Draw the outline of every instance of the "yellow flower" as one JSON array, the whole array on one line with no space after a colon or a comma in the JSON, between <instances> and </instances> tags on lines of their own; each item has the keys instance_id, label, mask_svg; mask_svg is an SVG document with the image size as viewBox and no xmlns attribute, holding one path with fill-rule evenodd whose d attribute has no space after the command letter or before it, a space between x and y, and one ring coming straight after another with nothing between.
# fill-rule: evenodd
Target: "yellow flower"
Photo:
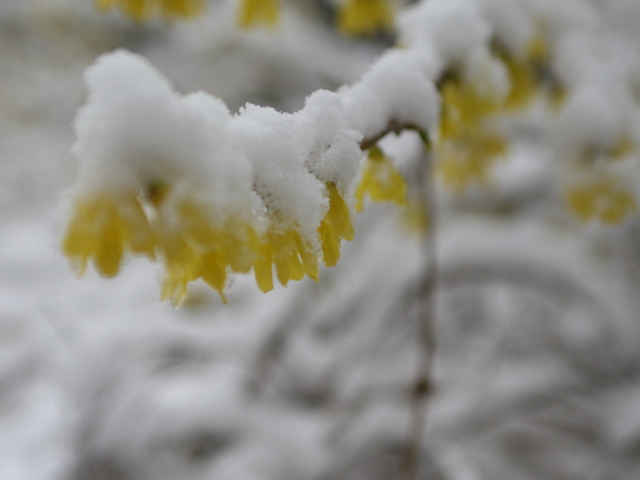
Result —
<instances>
[{"instance_id":1,"label":"yellow flower","mask_svg":"<svg viewBox=\"0 0 640 480\"><path fill-rule=\"evenodd\" d=\"M205 4L205 0L96 0L97 7L103 10L107 10L113 8L119 8L136 21L142 21L147 20L156 14L162 17L169 18L186 17L194 17L202 13Z\"/></svg>"},{"instance_id":2,"label":"yellow flower","mask_svg":"<svg viewBox=\"0 0 640 480\"><path fill-rule=\"evenodd\" d=\"M340 30L346 34L357 35L370 35L381 30L391 31L394 26L394 10L390 0L345 0L340 6L338 14L338 21Z\"/></svg>"},{"instance_id":3,"label":"yellow flower","mask_svg":"<svg viewBox=\"0 0 640 480\"><path fill-rule=\"evenodd\" d=\"M356 211L362 211L364 207L364 203L365 195L368 195L374 202L393 202L399 205L406 205L406 184L403 177L397 170L394 165L383 153L378 147L374 147L369 150L368 157L363 167L361 175L361 180L355 192L356 204Z\"/></svg>"},{"instance_id":4,"label":"yellow flower","mask_svg":"<svg viewBox=\"0 0 640 480\"><path fill-rule=\"evenodd\" d=\"M608 177L588 181L569 187L565 195L566 202L570 210L583 221L597 219L611 225L620 223L628 216L637 211L637 205L634 196L623 185Z\"/></svg>"},{"instance_id":5,"label":"yellow flower","mask_svg":"<svg viewBox=\"0 0 640 480\"><path fill-rule=\"evenodd\" d=\"M504 106L509 109L516 110L522 109L530 104L539 86L534 67L530 62L524 61L520 61L512 57L503 57L503 61L507 69L511 87Z\"/></svg>"},{"instance_id":6,"label":"yellow flower","mask_svg":"<svg viewBox=\"0 0 640 480\"><path fill-rule=\"evenodd\" d=\"M503 108L503 101L478 92L474 85L462 81L456 74L445 78L441 85L442 107L439 137L435 150L435 156L437 169L445 184L459 194L463 193L471 184L485 185L491 168L499 157L506 153L508 145L505 137L487 126L487 120Z\"/></svg>"},{"instance_id":7,"label":"yellow flower","mask_svg":"<svg viewBox=\"0 0 640 480\"><path fill-rule=\"evenodd\" d=\"M301 280L306 275L317 281L318 277L318 257L309 242L304 242L299 232L294 229L288 229L282 230L277 228L271 230L261 237L253 237L252 242L252 249L255 254L253 265L256 282L261 291L266 292L273 289L273 266L275 265L277 278L282 285L286 286L289 280Z\"/></svg>"},{"instance_id":8,"label":"yellow flower","mask_svg":"<svg viewBox=\"0 0 640 480\"><path fill-rule=\"evenodd\" d=\"M247 273L251 269L254 257L250 242L254 234L251 226L242 222L229 220L220 225L214 224L207 208L192 201L186 200L181 202L171 214L172 220L165 219L161 209L156 225L161 257L165 264L166 274L162 289L162 299L169 298L178 306L187 296L187 283L201 279L220 294L221 298L226 301L224 294L227 281L227 272Z\"/></svg>"},{"instance_id":9,"label":"yellow flower","mask_svg":"<svg viewBox=\"0 0 640 480\"><path fill-rule=\"evenodd\" d=\"M440 128L440 140L459 137L468 133L477 131L483 121L487 116L498 112L501 106L500 102L489 96L480 95L473 85L463 82L454 77L445 81L441 86L442 104L442 110Z\"/></svg>"},{"instance_id":10,"label":"yellow flower","mask_svg":"<svg viewBox=\"0 0 640 480\"><path fill-rule=\"evenodd\" d=\"M506 139L497 133L480 131L472 135L455 140L450 140L439 146L436 153L437 169L445 184L453 189L456 193L460 194L472 184L484 185L491 169L497 159L506 153L508 146Z\"/></svg>"},{"instance_id":11,"label":"yellow flower","mask_svg":"<svg viewBox=\"0 0 640 480\"><path fill-rule=\"evenodd\" d=\"M133 194L84 196L77 199L60 247L80 276L85 272L89 260L101 275L111 277L118 273L125 253L143 254L153 260L159 259L164 265L166 272L162 287L162 299L171 299L175 305L180 305L186 297L188 283L200 279L218 292L223 301L229 273L247 273L253 268L258 286L265 293L273 288L273 268L280 283L286 286L289 280L300 280L306 276L318 281L319 252L314 246L314 239L305 239L294 225L287 225L283 219L273 219L264 233L257 233L250 220L240 220L238 216L229 216L227 220L215 221L208 206L191 198L166 200L170 197L169 185L153 181L140 195ZM334 266L340 256L339 249L341 240L352 240L353 228L348 207L334 183L327 184L329 208L318 228L317 234L326 266Z\"/></svg>"},{"instance_id":12,"label":"yellow flower","mask_svg":"<svg viewBox=\"0 0 640 480\"><path fill-rule=\"evenodd\" d=\"M111 277L118 273L124 252L142 253L154 259L157 239L135 195L128 195L121 198L114 198L105 194L92 197L83 197L77 200L65 235L62 241L62 251L68 257L79 276L84 273L89 259L97 270L102 276Z\"/></svg>"},{"instance_id":13,"label":"yellow flower","mask_svg":"<svg viewBox=\"0 0 640 480\"><path fill-rule=\"evenodd\" d=\"M280 11L279 0L241 0L238 21L239 25L243 28L250 28L265 25L272 28L277 25L279 18Z\"/></svg>"},{"instance_id":14,"label":"yellow flower","mask_svg":"<svg viewBox=\"0 0 640 480\"><path fill-rule=\"evenodd\" d=\"M505 103L505 108L509 110L520 110L530 105L536 94L542 91L542 86L552 107L558 106L564 99L564 89L556 78L550 74L549 63L550 49L542 27L538 33L532 36L528 43L526 53L523 58L518 58L503 48L498 48L497 54L506 67L511 87Z\"/></svg>"},{"instance_id":15,"label":"yellow flower","mask_svg":"<svg viewBox=\"0 0 640 480\"><path fill-rule=\"evenodd\" d=\"M343 239L349 241L353 239L354 235L354 230L350 215L349 209L334 183L328 183L327 188L329 195L329 208L319 227L319 232L322 248L323 256L323 260L326 266L330 267L335 265L339 259L340 255L340 244Z\"/></svg>"}]
</instances>

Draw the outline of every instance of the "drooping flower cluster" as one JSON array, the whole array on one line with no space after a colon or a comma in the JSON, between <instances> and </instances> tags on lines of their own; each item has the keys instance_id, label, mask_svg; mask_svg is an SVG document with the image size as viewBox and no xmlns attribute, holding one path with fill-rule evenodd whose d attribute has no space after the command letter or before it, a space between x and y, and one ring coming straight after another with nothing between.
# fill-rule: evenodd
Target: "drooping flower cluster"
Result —
<instances>
[{"instance_id":1,"label":"drooping flower cluster","mask_svg":"<svg viewBox=\"0 0 640 480\"><path fill-rule=\"evenodd\" d=\"M633 192L637 176L627 165L637 154L639 106L633 93L638 83L633 68L621 69L619 60L607 54L607 40L598 34L600 16L589 2L568 2L548 3L531 0L431 0L421 2L403 11L399 19L401 42L411 50L433 51L441 64L435 76L442 102L441 117L435 144L435 154L439 172L445 184L461 194L471 186L485 184L496 161L506 153L509 145L496 120L502 115L512 115L533 105L547 105L553 122L551 138L568 207L583 221L595 219L611 224L622 221L637 210L637 201Z\"/></svg>"},{"instance_id":2,"label":"drooping flower cluster","mask_svg":"<svg viewBox=\"0 0 640 480\"><path fill-rule=\"evenodd\" d=\"M79 112L75 123L77 140L73 150L81 162L78 182L73 191L69 223L61 247L79 273L83 273L89 260L100 274L110 277L118 273L125 253L143 254L164 264L166 273L162 295L179 304L185 297L187 283L200 278L223 295L229 273L254 271L259 286L264 292L273 288L273 268L281 284L307 276L317 279L319 259L332 266L338 261L340 241L353 238L351 190L361 157L359 134L348 128L342 110L342 101L336 93L319 91L308 99L306 107L296 114L281 114L272 109L249 105L233 117L222 102L202 92L181 97L144 59L122 50L100 58L86 73L90 99ZM318 103L333 105L332 109L318 108Z\"/></svg>"},{"instance_id":3,"label":"drooping flower cluster","mask_svg":"<svg viewBox=\"0 0 640 480\"><path fill-rule=\"evenodd\" d=\"M376 143L387 133L414 129L433 150L439 175L447 185L460 194L472 185L485 185L496 160L510 147L496 119L544 100L557 111L553 140L568 207L582 220L616 224L636 212L635 177L627 166L637 155L639 111L631 74L614 68L593 44L593 17L589 6L575 10L549 4L542 10L534 0L428 0L402 11L399 21L401 47L387 50L355 84L340 88L338 92L318 91L307 98L304 109L290 115L249 104L233 116L222 102L202 92L181 97L144 59L122 51L102 57L86 74L90 100L77 114L75 152L81 163L79 179L74 191L70 220L61 248L81 274L90 260L105 277L117 274L126 253L140 254L163 263L166 271L162 294L178 303L185 297L187 284L200 278L223 295L229 273L254 271L259 288L265 292L273 288L273 272L282 284L308 276L317 280L320 260L330 267L339 260L341 241L353 238L353 210L362 208L366 199L404 204L408 199L404 180ZM272 23L277 3L246 1L246 23ZM368 151L358 188L355 184L362 157L361 147ZM165 1L146 8L153 10L176 2ZM558 108L558 97L566 101Z\"/></svg>"}]
</instances>

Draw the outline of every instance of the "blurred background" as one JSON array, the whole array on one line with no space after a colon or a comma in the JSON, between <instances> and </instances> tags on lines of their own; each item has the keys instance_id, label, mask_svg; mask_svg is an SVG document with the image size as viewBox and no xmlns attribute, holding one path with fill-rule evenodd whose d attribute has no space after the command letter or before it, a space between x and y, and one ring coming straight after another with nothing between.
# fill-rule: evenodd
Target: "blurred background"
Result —
<instances>
[{"instance_id":1,"label":"blurred background","mask_svg":"<svg viewBox=\"0 0 640 480\"><path fill-rule=\"evenodd\" d=\"M308 279L261 295L251 277L235 277L225 306L206 285L193 284L187 301L179 310L158 299L159 271L145 259L131 259L117 278L105 281L90 270L82 280L74 277L57 247L61 233L57 205L75 178L73 116L86 99L82 73L101 54L122 47L146 56L183 94L202 89L223 99L234 112L247 101L295 112L312 91L354 83L394 38L385 34L366 39L346 38L334 28L335 3L321 0L283 1L282 21L276 30L238 30L235 1L210 1L203 16L192 20L136 23L117 11L100 12L90 0L0 0L0 480L259 480L377 480L396 478L412 442L414 388L424 347L418 340L425 262L420 236L408 229L398 206L370 205L357 217L356 240L345 245L339 266L321 271L319 284ZM433 369L415 478L463 480L564 479L640 479L640 226L636 216L615 227L581 223L566 212L556 188L545 115L535 111L509 118L510 156L496 165L490 187L455 196L443 186L437 191L438 222L430 227L436 240L438 286L433 329ZM622 52L639 48L640 10L633 0L594 1ZM409 133L382 141L411 184L421 155L419 141Z\"/></svg>"}]
</instances>

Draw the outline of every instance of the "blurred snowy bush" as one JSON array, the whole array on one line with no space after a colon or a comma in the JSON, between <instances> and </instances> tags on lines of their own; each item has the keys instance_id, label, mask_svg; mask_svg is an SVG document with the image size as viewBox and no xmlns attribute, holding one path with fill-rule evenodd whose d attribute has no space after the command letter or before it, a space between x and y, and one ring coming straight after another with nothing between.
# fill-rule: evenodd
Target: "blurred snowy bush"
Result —
<instances>
[{"instance_id":1,"label":"blurred snowy bush","mask_svg":"<svg viewBox=\"0 0 640 480\"><path fill-rule=\"evenodd\" d=\"M0 154L0 207L0 479L82 480L253 479L636 479L640 470L640 327L637 193L640 9L635 1L445 0L403 3L351 1L242 2L102 1L106 14L85 0L49 0L31 4L0 1ZM66 237L66 252L81 271L89 259L100 273L119 277L106 282L89 267L83 280L73 279L56 244ZM69 187L67 217L55 219L59 192ZM179 310L157 299L158 275L166 296L185 301ZM338 32L370 33L380 28L388 32L368 40L350 40ZM125 253L142 253L165 264L161 274L146 260L125 258ZM75 214L75 240L57 228ZM200 17L166 23L155 16L177 14ZM211 241L225 245L219 258L207 250ZM200 281L200 277L225 296L226 305ZM244 272L253 268L265 296ZM392 200L402 205L370 205L369 200ZM389 32L397 15L397 36Z\"/></svg>"}]
</instances>

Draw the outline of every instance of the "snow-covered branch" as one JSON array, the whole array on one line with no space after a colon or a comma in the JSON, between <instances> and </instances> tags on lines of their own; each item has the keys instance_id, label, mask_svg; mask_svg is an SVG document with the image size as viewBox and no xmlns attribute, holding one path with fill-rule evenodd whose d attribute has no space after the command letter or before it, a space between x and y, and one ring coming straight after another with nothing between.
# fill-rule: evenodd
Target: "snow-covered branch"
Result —
<instances>
[{"instance_id":1,"label":"snow-covered branch","mask_svg":"<svg viewBox=\"0 0 640 480\"><path fill-rule=\"evenodd\" d=\"M357 82L333 92L318 90L307 98L304 108L291 114L249 104L233 115L222 101L203 92L183 96L144 58L122 50L101 57L85 74L90 97L75 119L77 140L73 150L80 161L79 178L71 194L70 221L61 247L80 274L90 259L101 274L111 277L118 272L125 252L161 259L166 271L162 294L180 304L189 282L201 278L223 296L229 274L253 271L261 291L273 289L273 265L280 284L308 276L317 280L320 260L330 267L339 260L341 240L352 240L355 202L361 205L368 194L373 199L406 203L404 181L378 147L367 157L360 187L356 186L364 151L372 148L388 133L414 129L434 152L441 179L457 193L486 182L495 161L509 149L509 142L498 120L533 105L547 105L547 112L565 96L553 128L561 182L571 182L566 191L567 204L581 218L617 223L636 210L635 175L625 175L629 162L610 162L614 158L628 155L640 138L640 115L632 90L640 85L636 69L614 70L606 48L597 49L599 13L586 2L551 2L491 0L432 0L419 3L399 12L399 46L386 51ZM579 176L561 174L581 170Z\"/></svg>"}]
</instances>

